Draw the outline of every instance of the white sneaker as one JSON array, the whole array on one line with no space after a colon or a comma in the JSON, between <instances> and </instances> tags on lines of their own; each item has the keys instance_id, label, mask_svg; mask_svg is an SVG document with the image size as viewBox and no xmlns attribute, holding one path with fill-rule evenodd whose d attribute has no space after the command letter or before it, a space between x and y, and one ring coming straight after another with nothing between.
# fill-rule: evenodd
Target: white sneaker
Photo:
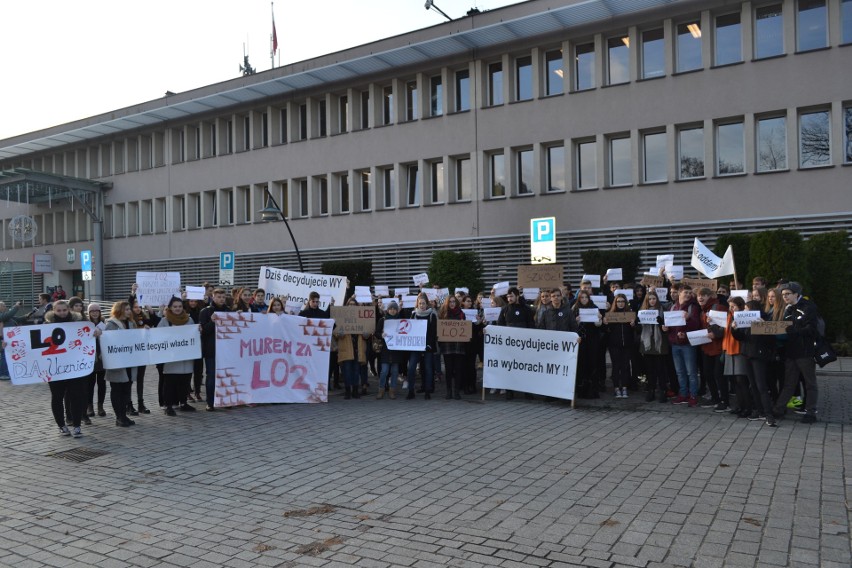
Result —
<instances>
[{"instance_id":1,"label":"white sneaker","mask_svg":"<svg viewBox=\"0 0 852 568\"><path fill-rule=\"evenodd\" d=\"M72 437L77 438L83 437L82 436L81 427L75 427L71 433Z\"/></svg>"},{"instance_id":2,"label":"white sneaker","mask_svg":"<svg viewBox=\"0 0 852 568\"><path fill-rule=\"evenodd\" d=\"M404 382L403 380L402 390L407 390L408 388L408 382L406 379Z\"/></svg>"},{"instance_id":3,"label":"white sneaker","mask_svg":"<svg viewBox=\"0 0 852 568\"><path fill-rule=\"evenodd\" d=\"M67 426L63 426L59 427L59 434L63 436L69 436L72 434L71 433Z\"/></svg>"},{"instance_id":4,"label":"white sneaker","mask_svg":"<svg viewBox=\"0 0 852 568\"><path fill-rule=\"evenodd\" d=\"M622 398L629 398L626 387L623 387L621 390L622 394Z\"/></svg>"}]
</instances>

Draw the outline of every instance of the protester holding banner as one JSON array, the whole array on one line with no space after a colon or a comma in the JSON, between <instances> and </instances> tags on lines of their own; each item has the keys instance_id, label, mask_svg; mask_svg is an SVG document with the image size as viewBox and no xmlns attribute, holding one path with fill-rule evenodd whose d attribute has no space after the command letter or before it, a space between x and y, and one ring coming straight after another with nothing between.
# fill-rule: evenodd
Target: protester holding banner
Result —
<instances>
[{"instance_id":1,"label":"protester holding banner","mask_svg":"<svg viewBox=\"0 0 852 568\"><path fill-rule=\"evenodd\" d=\"M264 313L270 314L274 314L280 316L285 314L285 307L284 303L281 298L277 297L273 297L267 307Z\"/></svg>"},{"instance_id":2,"label":"protester holding banner","mask_svg":"<svg viewBox=\"0 0 852 568\"><path fill-rule=\"evenodd\" d=\"M300 317L327 319L330 317L329 309L323 311L320 307L320 294L314 290L309 293L307 306L298 313Z\"/></svg>"},{"instance_id":3,"label":"protester holding banner","mask_svg":"<svg viewBox=\"0 0 852 568\"><path fill-rule=\"evenodd\" d=\"M734 326L734 313L745 310L745 302L742 297L734 296L729 299L729 315L723 339L724 363L724 374L730 384L734 386L736 399L736 408L731 409L729 413L737 415L742 418L747 418L752 413L753 405L750 394L745 358L741 352L741 344L733 334Z\"/></svg>"},{"instance_id":4,"label":"protester holding banner","mask_svg":"<svg viewBox=\"0 0 852 568\"><path fill-rule=\"evenodd\" d=\"M662 332L661 326L663 322L663 307L655 290L649 290L644 298L641 310L648 312L655 312L656 316L641 325L639 341L639 349L642 356L646 375L646 402L652 402L656 397L661 404L668 401L667 392L668 388L667 369L667 361L670 357L670 348L667 334Z\"/></svg>"},{"instance_id":5,"label":"protester holding banner","mask_svg":"<svg viewBox=\"0 0 852 568\"><path fill-rule=\"evenodd\" d=\"M236 288L232 291L233 303L232 311L237 312L253 312L251 306L253 298L251 290L247 288Z\"/></svg>"},{"instance_id":6,"label":"protester holding banner","mask_svg":"<svg viewBox=\"0 0 852 568\"><path fill-rule=\"evenodd\" d=\"M767 376L768 362L774 358L774 336L752 334L750 328L735 328L733 334L740 344L745 363L753 409L748 417L750 421L764 421L766 425L773 427L777 425L772 413L772 404L767 383ZM757 300L752 300L746 304L747 310L760 311L762 320L768 320L767 314L762 309L764 304Z\"/></svg>"},{"instance_id":7,"label":"protester holding banner","mask_svg":"<svg viewBox=\"0 0 852 568\"><path fill-rule=\"evenodd\" d=\"M82 436L81 429L81 421L85 406L85 397L87 385L86 376L77 378L48 382L51 394L51 409L61 435L71 435L76 438ZM53 309L45 313L43 318L45 324L58 324L78 321L82 320L80 314L71 312L67 300L58 300L53 305ZM69 430L66 420L70 415L73 430Z\"/></svg>"},{"instance_id":8,"label":"protester holding banner","mask_svg":"<svg viewBox=\"0 0 852 568\"><path fill-rule=\"evenodd\" d=\"M711 398L710 403L715 412L726 412L730 401L729 396L730 388L723 372L722 351L722 339L724 335L724 328L719 325L720 321L712 322L710 312L727 312L725 305L718 303L716 295L708 287L703 287L698 290L698 303L701 308L701 327L706 330L711 342L700 345L701 373L701 383L705 384Z\"/></svg>"},{"instance_id":9,"label":"protester holding banner","mask_svg":"<svg viewBox=\"0 0 852 568\"><path fill-rule=\"evenodd\" d=\"M253 299L251 303L251 311L257 313L267 313L268 310L268 306L265 301L265 297L266 293L263 288L256 288L253 293Z\"/></svg>"},{"instance_id":10,"label":"protester holding banner","mask_svg":"<svg viewBox=\"0 0 852 568\"><path fill-rule=\"evenodd\" d=\"M577 299L572 308L575 318L578 323L578 333L581 339L578 351L575 394L578 398L599 398L599 392L597 386L599 382L597 358L600 347L600 328L602 324L602 319L595 305L591 300L589 290L581 288L577 294ZM594 321L583 321L580 310L596 310Z\"/></svg>"},{"instance_id":11,"label":"protester holding banner","mask_svg":"<svg viewBox=\"0 0 852 568\"><path fill-rule=\"evenodd\" d=\"M336 326L334 333L338 341L338 362L341 367L344 379L344 399L348 400L352 398L359 399L361 395L360 385L361 381L360 365L367 365L367 344L366 340L369 334L353 333L348 335ZM357 305L353 296L346 305Z\"/></svg>"},{"instance_id":12,"label":"protester holding banner","mask_svg":"<svg viewBox=\"0 0 852 568\"><path fill-rule=\"evenodd\" d=\"M87 395L86 399L87 407L87 414L94 417L93 408L95 386L97 386L97 415L101 417L107 416L104 407L106 392L105 372L101 358L100 346L98 342L96 350L95 366L93 371L90 375L86 377L87 385ZM87 306L87 314L84 319L92 323L97 327L102 328L104 324L101 314L101 308L98 303L92 302Z\"/></svg>"},{"instance_id":13,"label":"protester holding banner","mask_svg":"<svg viewBox=\"0 0 852 568\"><path fill-rule=\"evenodd\" d=\"M462 388L465 394L476 394L477 372L476 358L484 350L484 337L483 333L484 325L482 318L482 311L474 308L473 298L465 293L460 300L462 309L467 310L475 311L476 315L472 322L472 335L471 340L465 344L465 356L464 369L462 383Z\"/></svg>"},{"instance_id":14,"label":"protester holding banner","mask_svg":"<svg viewBox=\"0 0 852 568\"><path fill-rule=\"evenodd\" d=\"M204 365L203 358L193 360L193 369L192 382L187 398L189 402L202 401L201 389L203 384L203 375ZM184 301L184 310L192 320L198 322L200 319L200 313L205 305L203 300L188 299Z\"/></svg>"},{"instance_id":15,"label":"protester holding banner","mask_svg":"<svg viewBox=\"0 0 852 568\"><path fill-rule=\"evenodd\" d=\"M199 317L199 325L201 332L202 355L204 362L206 375L205 379L206 397L206 411L215 411L214 403L216 372L216 333L215 322L212 317L215 312L231 312L226 303L226 293L224 289L216 288L213 292L211 305L203 309Z\"/></svg>"},{"instance_id":16,"label":"protester holding banner","mask_svg":"<svg viewBox=\"0 0 852 568\"><path fill-rule=\"evenodd\" d=\"M635 314L630 312L626 296L616 291L610 310L604 318L606 340L612 366L611 379L615 392L615 398L628 398L627 386L630 376L630 363L632 350L634 343ZM614 321L615 314L623 314L630 313L632 319L628 322L618 322Z\"/></svg>"},{"instance_id":17,"label":"protester holding banner","mask_svg":"<svg viewBox=\"0 0 852 568\"><path fill-rule=\"evenodd\" d=\"M393 350L389 349L385 340L383 330L386 321L400 319L399 304L395 301L391 301L387 306L384 314L376 325L377 334L381 337L382 347L379 356L380 369L379 378L379 391L376 398L382 399L386 391L390 399L396 399L397 382L399 374L400 364L404 363L406 352Z\"/></svg>"},{"instance_id":18,"label":"protester holding banner","mask_svg":"<svg viewBox=\"0 0 852 568\"><path fill-rule=\"evenodd\" d=\"M12 309L7 309L5 302L0 301L0 331L1 333L5 325L16 325L15 317L22 305L21 301L16 302ZM5 359L5 355L3 349L0 349L0 380L10 380L10 373Z\"/></svg>"},{"instance_id":19,"label":"protester holding banner","mask_svg":"<svg viewBox=\"0 0 852 568\"><path fill-rule=\"evenodd\" d=\"M136 423L127 417L127 412L130 405L131 385L137 374L137 367L124 368L110 369L106 371L106 379L110 384L110 394L112 406L116 417L116 426L127 427ZM137 329L133 316L132 309L128 301L115 302L111 311L111 316L105 323L104 333L120 330Z\"/></svg>"},{"instance_id":20,"label":"protester holding banner","mask_svg":"<svg viewBox=\"0 0 852 568\"><path fill-rule=\"evenodd\" d=\"M150 410L144 405L144 381L147 367L144 365L138 367L135 379L131 382L135 381L136 385L138 408L134 408L132 401L132 385L131 388L131 395L128 401L128 414L134 416L141 414L150 414ZM160 319L153 311L143 306L138 302L132 302L132 311L134 322L137 328L143 328L147 329L157 327ZM162 381L158 378L158 403L162 406Z\"/></svg>"},{"instance_id":21,"label":"protester holding banner","mask_svg":"<svg viewBox=\"0 0 852 568\"><path fill-rule=\"evenodd\" d=\"M465 364L465 342L445 342L441 343L440 347L444 360L446 387L445 399L449 400L453 398L457 400L461 398L460 391L464 382ZM457 298L453 296L447 296L440 309L438 317L443 320L465 320L465 316Z\"/></svg>"},{"instance_id":22,"label":"protester holding banner","mask_svg":"<svg viewBox=\"0 0 852 568\"><path fill-rule=\"evenodd\" d=\"M673 404L686 404L690 407L697 407L697 396L699 384L696 348L689 343L686 333L700 329L700 309L689 286L681 285L678 294L677 302L670 308L669 313L682 312L682 319L684 324L662 327L663 331L667 332L678 381L679 395L673 400Z\"/></svg>"},{"instance_id":23,"label":"protester holding banner","mask_svg":"<svg viewBox=\"0 0 852 568\"><path fill-rule=\"evenodd\" d=\"M189 383L192 376L194 364L193 360L180 361L165 363L163 369L163 395L165 406L165 414L169 416L176 416L174 406L178 406L183 411L195 411L194 407L188 404L187 397L189 390ZM195 322L184 309L182 300L174 296L170 301L164 314L157 327L164 327L190 325L194 326Z\"/></svg>"},{"instance_id":24,"label":"protester holding banner","mask_svg":"<svg viewBox=\"0 0 852 568\"><path fill-rule=\"evenodd\" d=\"M411 314L410 319L427 321L426 347L424 352L410 352L408 363L407 377L408 381L408 393L406 399L415 399L415 383L417 367L421 366L422 388L426 400L432 399L430 394L434 392L433 355L437 349L437 315L428 303L428 299L424 293L417 296L416 307Z\"/></svg>"},{"instance_id":25,"label":"protester holding banner","mask_svg":"<svg viewBox=\"0 0 852 568\"><path fill-rule=\"evenodd\" d=\"M502 308L496 325L501 326L532 329L536 327L535 322L535 316L531 308L521 301L519 289L515 287L510 287L506 295L507 304ZM510 390L506 390L506 400L514 400L514 392ZM531 393L524 393L526 399L530 399L534 398Z\"/></svg>"}]
</instances>

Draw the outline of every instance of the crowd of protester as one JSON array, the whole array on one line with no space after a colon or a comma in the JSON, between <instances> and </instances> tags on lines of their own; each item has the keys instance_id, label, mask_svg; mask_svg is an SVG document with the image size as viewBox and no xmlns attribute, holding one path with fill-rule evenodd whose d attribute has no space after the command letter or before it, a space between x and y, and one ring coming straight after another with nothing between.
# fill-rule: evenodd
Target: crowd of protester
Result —
<instances>
[{"instance_id":1,"label":"crowd of protester","mask_svg":"<svg viewBox=\"0 0 852 568\"><path fill-rule=\"evenodd\" d=\"M376 332L368 334L345 334L337 328L333 331L328 380L330 390L343 390L344 400L360 398L370 392L370 375L377 378L376 399L415 398L420 393L428 401L442 384L446 400L477 394L477 371L484 361L484 329L491 325L575 332L580 336L574 398L589 399L610 395L619 400L644 392L645 401L705 408L773 426L790 410L802 415L801 422L815 423L818 393L813 355L822 322L815 304L804 297L800 284L781 280L772 288L759 276L746 293L729 293L738 286L698 289L666 279L663 287L632 286L628 294L618 282L602 282L603 290L593 290L591 281L584 279L575 294L570 287L543 289L530 299L514 286L504 295L480 293L473 297L463 290L442 298L420 291L415 306L402 308L402 298L373 298L370 304L376 307ZM102 314L100 304L40 295L35 309L25 316L29 323L60 323L86 320L96 325L95 335L130 329L198 324L201 336L202 358L157 365L158 405L167 416L196 411L193 403L206 403L206 411L217 410L213 405L216 373L214 312L235 311L285 314L286 298L273 297L267 305L264 289L237 288L229 292L205 284L206 296L201 301L175 297L157 309L138 303L135 283L127 300L114 303L109 314ZM134 417L151 412L144 400L146 367L104 370L99 351L93 372L86 377L49 383L53 416L61 434L77 437L94 416L104 417L107 384L116 426L134 426ZM385 321L402 318L427 320L426 349L420 353L389 350L383 330ZM756 335L747 327L738 328L733 313L747 309L759 313L762 320L786 322L783 335ZM472 339L468 342L438 342L437 331L439 319L472 320ZM320 310L320 294L312 291L299 316L330 318L330 310ZM0 301L0 324L14 325L22 303L18 302L10 310ZM664 315L668 312L682 312L685 325L666 327ZM639 323L638 311L658 311L656 323ZM706 343L692 346L688 332L706 331ZM485 307L500 307L497 321L485 321ZM710 311L727 313L727 321L711 320ZM0 379L9 379L5 358L1 357ZM514 391L491 391L513 401ZM593 303L593 296L606 296L605 306ZM354 295L345 304L359 306Z\"/></svg>"}]
</instances>

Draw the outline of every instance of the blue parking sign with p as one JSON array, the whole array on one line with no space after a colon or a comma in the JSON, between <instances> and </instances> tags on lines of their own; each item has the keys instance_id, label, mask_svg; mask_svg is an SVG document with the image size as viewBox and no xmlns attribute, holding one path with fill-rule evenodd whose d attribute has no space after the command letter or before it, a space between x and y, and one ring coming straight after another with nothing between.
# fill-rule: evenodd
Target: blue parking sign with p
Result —
<instances>
[{"instance_id":1,"label":"blue parking sign with p","mask_svg":"<svg viewBox=\"0 0 852 568\"><path fill-rule=\"evenodd\" d=\"M234 252L220 252L220 270L234 270Z\"/></svg>"},{"instance_id":2,"label":"blue parking sign with p","mask_svg":"<svg viewBox=\"0 0 852 568\"><path fill-rule=\"evenodd\" d=\"M550 218L532 219L532 238L533 242L546 242L555 240L555 218Z\"/></svg>"},{"instance_id":3,"label":"blue parking sign with p","mask_svg":"<svg viewBox=\"0 0 852 568\"><path fill-rule=\"evenodd\" d=\"M92 271L92 254L90 250L83 250L80 252L81 270L84 271Z\"/></svg>"}]
</instances>

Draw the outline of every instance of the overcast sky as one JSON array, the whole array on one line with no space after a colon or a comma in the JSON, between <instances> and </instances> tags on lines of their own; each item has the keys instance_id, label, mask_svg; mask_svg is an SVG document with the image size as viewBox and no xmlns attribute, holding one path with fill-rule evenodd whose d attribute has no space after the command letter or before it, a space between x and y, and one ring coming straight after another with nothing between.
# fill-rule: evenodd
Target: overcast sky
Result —
<instances>
[{"instance_id":1,"label":"overcast sky","mask_svg":"<svg viewBox=\"0 0 852 568\"><path fill-rule=\"evenodd\" d=\"M147 0L139 3L120 0L17 0L3 3L3 32L0 36L0 60L5 77L0 106L0 140L162 97L166 91L181 92L239 76L244 43L252 66L259 71L270 69L271 3L266 0ZM425 0L277 0L274 5L281 64L288 64L446 21L437 11L424 9ZM516 0L435 0L435 4L454 19L462 16L474 5L484 11L520 2Z\"/></svg>"}]
</instances>

